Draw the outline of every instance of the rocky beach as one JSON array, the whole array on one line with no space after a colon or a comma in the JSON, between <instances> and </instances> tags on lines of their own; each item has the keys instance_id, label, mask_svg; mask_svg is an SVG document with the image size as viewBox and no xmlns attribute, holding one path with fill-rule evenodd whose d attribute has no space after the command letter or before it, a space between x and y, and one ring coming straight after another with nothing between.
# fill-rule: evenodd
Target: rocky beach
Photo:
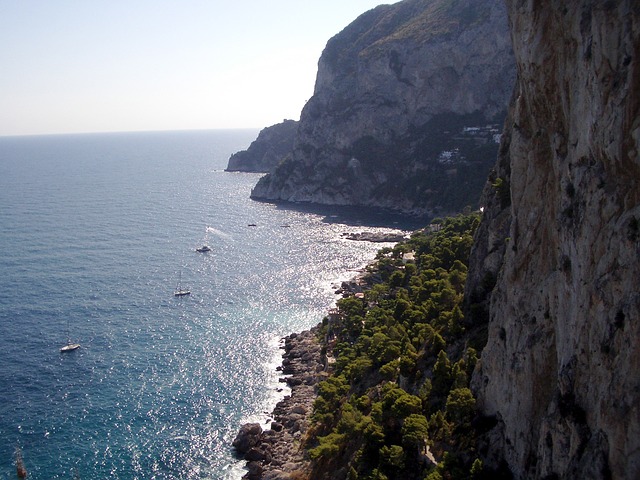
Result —
<instances>
[{"instance_id":1,"label":"rocky beach","mask_svg":"<svg viewBox=\"0 0 640 480\"><path fill-rule=\"evenodd\" d=\"M304 447L304 440L309 427L314 401L316 397L316 386L326 376L325 369L326 363L318 335L319 325L309 330L287 336L284 340L284 350L281 370L284 376L283 380L291 389L290 395L286 395L275 407L269 429L264 430L259 423L249 423L242 426L233 444L238 455L247 461L248 472L243 478L248 480L261 479L280 480L297 478L306 474L309 463Z\"/></svg>"}]
</instances>

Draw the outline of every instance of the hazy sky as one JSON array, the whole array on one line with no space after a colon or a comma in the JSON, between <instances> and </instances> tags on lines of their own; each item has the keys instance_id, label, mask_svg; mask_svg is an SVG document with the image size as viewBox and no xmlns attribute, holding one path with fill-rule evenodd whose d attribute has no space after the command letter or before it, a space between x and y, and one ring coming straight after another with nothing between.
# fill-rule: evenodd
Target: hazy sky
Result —
<instances>
[{"instance_id":1,"label":"hazy sky","mask_svg":"<svg viewBox=\"0 0 640 480\"><path fill-rule=\"evenodd\" d=\"M313 92L318 59L327 41L362 13L382 3L394 3L398 0L16 0L0 0L0 135L114 131L265 127L289 118L298 119L301 109Z\"/></svg>"}]
</instances>

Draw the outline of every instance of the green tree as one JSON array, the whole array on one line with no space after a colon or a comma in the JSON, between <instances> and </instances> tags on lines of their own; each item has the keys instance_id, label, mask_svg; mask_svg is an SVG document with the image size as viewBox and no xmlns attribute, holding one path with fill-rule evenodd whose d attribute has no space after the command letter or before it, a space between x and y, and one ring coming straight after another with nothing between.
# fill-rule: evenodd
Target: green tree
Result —
<instances>
[{"instance_id":1,"label":"green tree","mask_svg":"<svg viewBox=\"0 0 640 480\"><path fill-rule=\"evenodd\" d=\"M469 424L475 412L475 399L470 389L468 388L459 388L451 390L449 394L446 403L445 410L447 418L455 424L464 426Z\"/></svg>"},{"instance_id":2,"label":"green tree","mask_svg":"<svg viewBox=\"0 0 640 480\"><path fill-rule=\"evenodd\" d=\"M468 377L466 372L464 359L461 359L453 365L452 370L451 368L452 388L454 389L467 387L469 383L468 381Z\"/></svg>"},{"instance_id":3,"label":"green tree","mask_svg":"<svg viewBox=\"0 0 640 480\"><path fill-rule=\"evenodd\" d=\"M415 352L408 350L401 356L400 361L400 372L403 376L407 377L413 375L415 372L416 367L416 363L418 356Z\"/></svg>"},{"instance_id":4,"label":"green tree","mask_svg":"<svg viewBox=\"0 0 640 480\"><path fill-rule=\"evenodd\" d=\"M451 364L449 358L444 350L440 350L435 364L433 368L433 390L439 394L444 395L449 390L451 382Z\"/></svg>"},{"instance_id":5,"label":"green tree","mask_svg":"<svg viewBox=\"0 0 640 480\"><path fill-rule=\"evenodd\" d=\"M378 469L377 468L372 471L372 472L369 477L366 478L369 480L388 480L388 477Z\"/></svg>"},{"instance_id":6,"label":"green tree","mask_svg":"<svg viewBox=\"0 0 640 480\"><path fill-rule=\"evenodd\" d=\"M364 430L363 429L364 436L368 443L375 447L377 447L383 443L385 438L384 430L380 424L370 417L366 417L367 419Z\"/></svg>"},{"instance_id":7,"label":"green tree","mask_svg":"<svg viewBox=\"0 0 640 480\"><path fill-rule=\"evenodd\" d=\"M404 451L401 446L395 445L388 446L384 445L380 450L380 455L382 460L385 465L399 469L404 469L405 459Z\"/></svg>"},{"instance_id":8,"label":"green tree","mask_svg":"<svg viewBox=\"0 0 640 480\"><path fill-rule=\"evenodd\" d=\"M419 390L419 396L424 404L427 402L430 396L432 388L432 384L431 380L427 378L422 385Z\"/></svg>"},{"instance_id":9,"label":"green tree","mask_svg":"<svg viewBox=\"0 0 640 480\"><path fill-rule=\"evenodd\" d=\"M385 380L394 381L396 380L398 375L400 362L399 359L396 359L391 361L380 367L379 371L381 375Z\"/></svg>"},{"instance_id":10,"label":"green tree","mask_svg":"<svg viewBox=\"0 0 640 480\"><path fill-rule=\"evenodd\" d=\"M360 316L364 316L365 312L364 307L364 302L360 299L354 296L343 298L337 301L336 304L342 314L348 317Z\"/></svg>"},{"instance_id":11,"label":"green tree","mask_svg":"<svg viewBox=\"0 0 640 480\"><path fill-rule=\"evenodd\" d=\"M352 382L356 381L364 377L367 371L372 367L373 363L369 357L363 354L347 364L344 369L344 375Z\"/></svg>"},{"instance_id":12,"label":"green tree","mask_svg":"<svg viewBox=\"0 0 640 480\"><path fill-rule=\"evenodd\" d=\"M444 339L441 334L434 329L430 325L428 326L432 328L428 332L429 335L428 340L430 344L430 350L433 354L443 352L446 347L446 343ZM438 360L440 357L438 354Z\"/></svg>"},{"instance_id":13,"label":"green tree","mask_svg":"<svg viewBox=\"0 0 640 480\"><path fill-rule=\"evenodd\" d=\"M429 473L425 479L426 480L443 480L443 478L440 472L436 469L433 470L433 471Z\"/></svg>"},{"instance_id":14,"label":"green tree","mask_svg":"<svg viewBox=\"0 0 640 480\"><path fill-rule=\"evenodd\" d=\"M469 377L471 376L476 365L478 360L478 355L476 350L472 347L468 347L463 358L464 359L467 376Z\"/></svg>"},{"instance_id":15,"label":"green tree","mask_svg":"<svg viewBox=\"0 0 640 480\"><path fill-rule=\"evenodd\" d=\"M396 340L392 340L385 334L381 332L376 332L371 339L371 344L368 352L371 359L378 364L382 364L387 363L399 357L401 353L401 344Z\"/></svg>"},{"instance_id":16,"label":"green tree","mask_svg":"<svg viewBox=\"0 0 640 480\"><path fill-rule=\"evenodd\" d=\"M399 478L409 472L412 477L435 480L476 477L482 475L481 462L472 463L476 437L469 423L475 412L475 402L468 387L468 381L480 354L471 348L464 349L463 340L473 341L472 345L479 345L471 319L465 320L461 306L467 274L467 261L479 215L474 214L438 220L440 231L423 231L414 234L408 242L379 252L377 263L365 269L373 286L365 292L365 299L351 297L337 301L342 317L331 327L336 339L332 352L336 358L332 375L319 385L309 444L312 459L327 461L327 466L339 467L336 452L344 453L348 479L371 479ZM435 470L422 463L413 463L429 439L442 459ZM402 253L415 251L415 263L402 264ZM470 340L462 337L466 329L470 330ZM401 382L407 391L394 382Z\"/></svg>"},{"instance_id":17,"label":"green tree","mask_svg":"<svg viewBox=\"0 0 640 480\"><path fill-rule=\"evenodd\" d=\"M338 410L343 397L349 390L349 386L343 374L338 376L332 376L318 385L318 396L314 405L315 412L324 413L334 412Z\"/></svg>"},{"instance_id":18,"label":"green tree","mask_svg":"<svg viewBox=\"0 0 640 480\"><path fill-rule=\"evenodd\" d=\"M463 324L464 320L464 316L459 306L456 304L450 314L448 321L448 328L451 335L456 336L460 336L464 331Z\"/></svg>"},{"instance_id":19,"label":"green tree","mask_svg":"<svg viewBox=\"0 0 640 480\"><path fill-rule=\"evenodd\" d=\"M413 414L419 414L422 410L422 402L420 398L410 394L406 393L398 398L397 399L392 406L391 410L393 414L397 417L401 418L405 418Z\"/></svg>"},{"instance_id":20,"label":"green tree","mask_svg":"<svg viewBox=\"0 0 640 480\"><path fill-rule=\"evenodd\" d=\"M425 416L420 414L411 414L404 420L401 433L402 433L403 444L409 447L421 450L426 444L428 439L429 425Z\"/></svg>"},{"instance_id":21,"label":"green tree","mask_svg":"<svg viewBox=\"0 0 640 480\"><path fill-rule=\"evenodd\" d=\"M477 479L481 478L483 470L483 464L481 460L479 459L475 459L470 470L470 473L471 479Z\"/></svg>"},{"instance_id":22,"label":"green tree","mask_svg":"<svg viewBox=\"0 0 640 480\"><path fill-rule=\"evenodd\" d=\"M446 442L450 438L452 427L446 419L444 414L442 410L438 410L430 417L429 422L429 431L432 439L441 441Z\"/></svg>"},{"instance_id":23,"label":"green tree","mask_svg":"<svg viewBox=\"0 0 640 480\"><path fill-rule=\"evenodd\" d=\"M403 272L397 270L397 271L393 272L390 277L388 282L391 288L397 288L403 285L405 276L404 276Z\"/></svg>"}]
</instances>

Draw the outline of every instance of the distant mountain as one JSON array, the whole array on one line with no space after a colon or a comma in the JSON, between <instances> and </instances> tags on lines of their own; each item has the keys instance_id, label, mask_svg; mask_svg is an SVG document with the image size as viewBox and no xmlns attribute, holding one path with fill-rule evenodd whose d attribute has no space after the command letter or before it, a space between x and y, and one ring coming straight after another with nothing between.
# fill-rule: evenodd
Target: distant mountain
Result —
<instances>
[{"instance_id":1,"label":"distant mountain","mask_svg":"<svg viewBox=\"0 0 640 480\"><path fill-rule=\"evenodd\" d=\"M514 82L515 70L503 0L476 1L472 0L406 0L392 5L382 5L362 15L329 41L320 59L314 94L303 109L292 151L272 173L262 178L252 192L252 198L270 201L310 202L319 204L371 206L418 214L446 213L462 209L466 205L476 206L488 171L495 161L502 124Z\"/></svg>"},{"instance_id":2,"label":"distant mountain","mask_svg":"<svg viewBox=\"0 0 640 480\"><path fill-rule=\"evenodd\" d=\"M293 120L284 120L283 122L261 130L256 140L252 142L248 149L235 153L230 157L226 171L262 172L266 173L272 171L282 160L287 155L292 151L294 140L298 125L298 122Z\"/></svg>"}]
</instances>

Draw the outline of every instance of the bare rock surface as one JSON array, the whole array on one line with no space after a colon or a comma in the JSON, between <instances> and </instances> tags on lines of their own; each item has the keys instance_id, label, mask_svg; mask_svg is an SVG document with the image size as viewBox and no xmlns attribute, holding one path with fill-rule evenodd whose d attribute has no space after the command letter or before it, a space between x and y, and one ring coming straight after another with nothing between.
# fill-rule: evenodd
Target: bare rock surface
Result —
<instances>
[{"instance_id":1,"label":"bare rock surface","mask_svg":"<svg viewBox=\"0 0 640 480\"><path fill-rule=\"evenodd\" d=\"M637 1L597 2L583 0L572 2L507 2L519 75L496 169L484 194L485 214L472 255L468 292L481 299L493 282L496 286L490 296L488 342L474 375L473 386L482 412L495 420L496 427L488 436L485 459L487 464L505 461L516 478L640 478L640 279L640 5Z\"/></svg>"}]
</instances>

